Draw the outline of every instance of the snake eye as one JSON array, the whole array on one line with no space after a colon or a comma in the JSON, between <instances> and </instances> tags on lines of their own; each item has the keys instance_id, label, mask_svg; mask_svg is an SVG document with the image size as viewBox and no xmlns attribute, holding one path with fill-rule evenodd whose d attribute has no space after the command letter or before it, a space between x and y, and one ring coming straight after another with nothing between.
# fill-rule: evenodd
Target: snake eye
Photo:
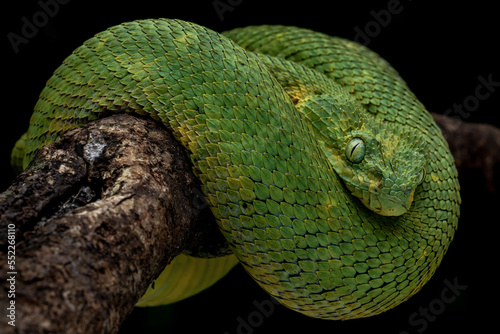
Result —
<instances>
[{"instance_id":1,"label":"snake eye","mask_svg":"<svg viewBox=\"0 0 500 334\"><path fill-rule=\"evenodd\" d=\"M360 163L363 159L365 155L366 149L364 141L360 138L354 138L346 145L345 155L348 161L352 163L356 164Z\"/></svg>"},{"instance_id":2,"label":"snake eye","mask_svg":"<svg viewBox=\"0 0 500 334\"><path fill-rule=\"evenodd\" d=\"M425 178L426 174L425 169L421 169L423 170L421 171L417 180L418 180L417 183L419 184L423 182Z\"/></svg>"}]
</instances>

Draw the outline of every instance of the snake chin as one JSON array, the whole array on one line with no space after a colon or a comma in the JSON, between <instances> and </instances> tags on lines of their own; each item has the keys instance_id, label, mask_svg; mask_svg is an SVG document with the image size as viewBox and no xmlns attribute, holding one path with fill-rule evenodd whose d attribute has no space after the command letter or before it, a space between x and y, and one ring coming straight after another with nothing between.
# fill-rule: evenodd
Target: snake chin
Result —
<instances>
[{"instance_id":1,"label":"snake chin","mask_svg":"<svg viewBox=\"0 0 500 334\"><path fill-rule=\"evenodd\" d=\"M373 200L366 204L362 199L363 204L376 213L383 216L398 216L402 215L407 212L411 205L412 204L415 190L413 189L407 197L402 199L397 197L391 196L383 197L377 200Z\"/></svg>"},{"instance_id":2,"label":"snake chin","mask_svg":"<svg viewBox=\"0 0 500 334\"><path fill-rule=\"evenodd\" d=\"M353 184L345 183L353 196L357 197L366 208L382 216L400 216L406 213L410 208L414 198L415 188L408 191L397 191L396 194L381 194L379 190L376 193L352 186Z\"/></svg>"}]
</instances>

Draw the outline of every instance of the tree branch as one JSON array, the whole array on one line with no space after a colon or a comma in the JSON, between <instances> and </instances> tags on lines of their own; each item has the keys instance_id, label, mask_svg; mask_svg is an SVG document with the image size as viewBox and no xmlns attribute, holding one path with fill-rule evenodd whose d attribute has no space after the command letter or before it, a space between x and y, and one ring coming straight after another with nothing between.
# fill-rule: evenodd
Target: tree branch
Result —
<instances>
[{"instance_id":1,"label":"tree branch","mask_svg":"<svg viewBox=\"0 0 500 334\"><path fill-rule=\"evenodd\" d=\"M459 119L444 116L437 114L433 114L434 119L442 131L444 136L448 143L455 160L455 163L459 172L461 182L467 180L474 180L474 183L483 183L482 188L491 193L498 192L500 188L500 154L500 129L489 124L477 123L467 123Z\"/></svg>"},{"instance_id":2,"label":"tree branch","mask_svg":"<svg viewBox=\"0 0 500 334\"><path fill-rule=\"evenodd\" d=\"M217 239L218 231L206 227L207 206L196 185L189 161L183 149L169 133L153 122L125 115L115 115L71 131L57 142L42 149L31 167L17 178L10 188L0 196L1 242L3 251L7 251L9 227L15 227L15 267L8 268L5 253L0 264L0 279L3 285L0 307L6 311L11 300L15 301L15 327L8 325L9 318L2 317L0 328L1 333L88 333L115 333L152 281L173 258L184 250L199 247L199 240ZM11 286L8 277L15 278L15 298L7 298Z\"/></svg>"},{"instance_id":3,"label":"tree branch","mask_svg":"<svg viewBox=\"0 0 500 334\"><path fill-rule=\"evenodd\" d=\"M42 149L28 169L18 177L7 191L0 195L0 242L2 254L0 265L0 279L3 285L0 307L5 310L15 301L15 327L8 324L9 318L3 316L0 324L0 333L74 333L117 332L121 324L152 281L175 256L185 250L198 251L207 249L208 245L224 243L193 176L189 160L180 144L163 128L151 121L125 115L114 115L70 131L58 141ZM438 115L434 115L450 146L461 174L478 169L484 174L486 187L491 191L498 189L500 158L495 154L500 148L500 130L487 125L469 124ZM15 235L15 264L9 269L7 258L9 235ZM13 288L15 298L8 297Z\"/></svg>"}]
</instances>

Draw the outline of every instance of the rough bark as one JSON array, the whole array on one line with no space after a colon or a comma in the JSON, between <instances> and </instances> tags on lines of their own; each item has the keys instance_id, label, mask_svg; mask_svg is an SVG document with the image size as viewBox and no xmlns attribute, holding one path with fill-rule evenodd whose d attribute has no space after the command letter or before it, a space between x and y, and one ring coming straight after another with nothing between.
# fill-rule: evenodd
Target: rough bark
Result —
<instances>
[{"instance_id":1,"label":"rough bark","mask_svg":"<svg viewBox=\"0 0 500 334\"><path fill-rule=\"evenodd\" d=\"M207 209L184 151L169 133L153 122L125 115L116 115L68 132L60 141L41 150L34 164L24 173L18 177L7 191L0 195L1 243L0 281L3 285L0 309L6 310L11 300L15 301L15 327L8 325L9 317L2 316L0 328L1 333L115 333L152 281L171 260L183 250L197 247L196 239L214 238L202 224L206 224ZM9 227L15 227L15 265L9 269L6 253ZM11 285L11 277L15 278L15 298L7 298Z\"/></svg>"},{"instance_id":2,"label":"rough bark","mask_svg":"<svg viewBox=\"0 0 500 334\"><path fill-rule=\"evenodd\" d=\"M18 177L7 191L0 195L0 242L1 248L0 279L2 283L0 309L6 310L11 300L15 301L15 327L8 325L9 318L3 316L0 322L0 333L115 333L149 284L176 255L185 250L196 250L214 240L222 241L199 190L188 159L183 149L168 132L154 122L126 115L114 115L69 132L59 141L42 149L31 167ZM446 138L455 157L459 171L480 170L485 178L485 187L490 191L498 191L500 158L496 153L500 148L500 130L491 126L465 123L438 115L434 115ZM9 269L6 252L9 242L9 226L15 228L15 266ZM11 287L9 277L15 277L15 299L6 297Z\"/></svg>"},{"instance_id":3,"label":"rough bark","mask_svg":"<svg viewBox=\"0 0 500 334\"><path fill-rule=\"evenodd\" d=\"M434 119L442 131L444 136L448 143L455 160L455 163L459 172L461 182L464 180L474 180L471 182L482 184L481 188L490 193L497 193L500 188L500 154L500 129L491 125L482 123L468 123L458 119L437 114L433 114Z\"/></svg>"}]
</instances>

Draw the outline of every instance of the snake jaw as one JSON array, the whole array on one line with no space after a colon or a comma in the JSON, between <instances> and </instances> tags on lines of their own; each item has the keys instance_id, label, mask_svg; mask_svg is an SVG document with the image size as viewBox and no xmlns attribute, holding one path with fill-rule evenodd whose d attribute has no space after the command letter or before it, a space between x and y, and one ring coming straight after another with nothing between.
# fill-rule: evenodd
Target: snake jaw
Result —
<instances>
[{"instance_id":1,"label":"snake jaw","mask_svg":"<svg viewBox=\"0 0 500 334\"><path fill-rule=\"evenodd\" d=\"M410 191L395 191L395 189L390 190L390 193L386 193L387 188L381 192L380 188L370 187L367 189L363 189L360 187L355 187L350 183L344 182L351 193L351 194L359 199L365 207L378 214L384 216L400 216L407 212L413 201L415 189L411 189ZM372 184L381 183L370 180Z\"/></svg>"},{"instance_id":2,"label":"snake jaw","mask_svg":"<svg viewBox=\"0 0 500 334\"><path fill-rule=\"evenodd\" d=\"M387 197L382 199L384 200L379 200L380 205L381 204L380 208L375 209L370 207L374 212L380 215L385 216L398 216L402 215L407 212L411 205L413 200L415 189L413 189L403 202L399 197Z\"/></svg>"}]
</instances>

